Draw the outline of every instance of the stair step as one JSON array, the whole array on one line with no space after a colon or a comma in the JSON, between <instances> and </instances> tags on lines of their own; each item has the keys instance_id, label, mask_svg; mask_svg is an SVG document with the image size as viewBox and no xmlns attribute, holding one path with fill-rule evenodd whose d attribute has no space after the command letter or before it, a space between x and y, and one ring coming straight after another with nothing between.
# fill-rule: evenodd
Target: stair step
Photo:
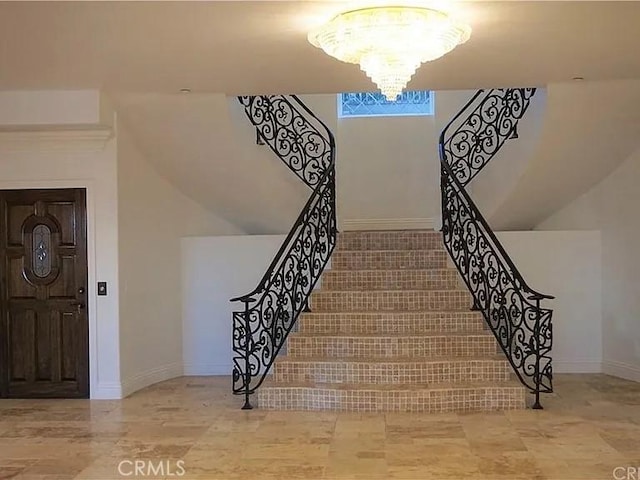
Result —
<instances>
[{"instance_id":1,"label":"stair step","mask_svg":"<svg viewBox=\"0 0 640 480\"><path fill-rule=\"evenodd\" d=\"M302 314L298 322L299 333L332 333L336 334L391 333L417 334L435 332L468 332L485 330L484 321L480 312L465 311L411 312L314 312Z\"/></svg>"},{"instance_id":2,"label":"stair step","mask_svg":"<svg viewBox=\"0 0 640 480\"><path fill-rule=\"evenodd\" d=\"M410 231L355 231L343 232L338 235L336 248L340 251L379 250L425 250L444 249L444 246L441 233L431 230L414 230Z\"/></svg>"},{"instance_id":3,"label":"stair step","mask_svg":"<svg viewBox=\"0 0 640 480\"><path fill-rule=\"evenodd\" d=\"M441 269L447 267L448 254L443 250L407 250L403 251L389 250L345 251L338 250L333 253L331 257L331 270L373 270L406 269L421 269L436 268Z\"/></svg>"},{"instance_id":4,"label":"stair step","mask_svg":"<svg viewBox=\"0 0 640 480\"><path fill-rule=\"evenodd\" d=\"M287 340L286 353L276 359L270 377L256 393L259 407L270 409L330 410L364 412L428 412L504 410L525 408L525 388L514 380L512 368L479 312L471 311L472 299L445 251L440 233L432 231L341 232L331 259L331 269L323 274L320 289L313 292L308 303L312 311L301 314L296 331Z\"/></svg>"},{"instance_id":5,"label":"stair step","mask_svg":"<svg viewBox=\"0 0 640 480\"><path fill-rule=\"evenodd\" d=\"M500 350L494 336L489 332L451 333L438 333L417 335L397 334L373 335L369 334L347 335L334 335L302 334L298 332L290 335L287 344L287 352L290 357L333 357L337 358L350 357L366 358L381 357L435 357L454 356L458 357L487 356L499 355Z\"/></svg>"},{"instance_id":6,"label":"stair step","mask_svg":"<svg viewBox=\"0 0 640 480\"><path fill-rule=\"evenodd\" d=\"M525 388L516 381L455 384L449 383L423 384L375 385L363 384L317 384L302 382L285 383L267 382L257 391L257 402L260 408L279 410L327 410L361 412L427 412L432 413L525 409Z\"/></svg>"},{"instance_id":7,"label":"stair step","mask_svg":"<svg viewBox=\"0 0 640 480\"><path fill-rule=\"evenodd\" d=\"M411 269L409 270L328 270L322 276L322 289L331 291L348 290L422 290L434 289L438 290L459 289L463 286L456 269Z\"/></svg>"},{"instance_id":8,"label":"stair step","mask_svg":"<svg viewBox=\"0 0 640 480\"><path fill-rule=\"evenodd\" d=\"M312 311L317 312L377 311L445 311L468 310L472 304L472 298L468 291L462 290L383 290L361 291L332 291L320 290L312 294L310 298L310 306Z\"/></svg>"},{"instance_id":9,"label":"stair step","mask_svg":"<svg viewBox=\"0 0 640 480\"><path fill-rule=\"evenodd\" d=\"M431 358L400 357L388 358L320 358L278 357L273 368L273 379L278 382L304 382L327 383L406 384L414 383L423 384L450 382L456 383L478 381L508 381L512 375L511 366L502 354L496 356L460 358L453 357Z\"/></svg>"}]
</instances>

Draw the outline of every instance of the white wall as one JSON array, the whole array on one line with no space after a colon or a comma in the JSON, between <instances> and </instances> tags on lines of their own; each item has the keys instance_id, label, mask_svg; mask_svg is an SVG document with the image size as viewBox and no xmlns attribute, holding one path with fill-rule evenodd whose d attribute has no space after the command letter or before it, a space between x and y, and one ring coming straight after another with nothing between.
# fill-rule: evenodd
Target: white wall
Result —
<instances>
[{"instance_id":1,"label":"white wall","mask_svg":"<svg viewBox=\"0 0 640 480\"><path fill-rule=\"evenodd\" d=\"M515 186L489 219L494 228L504 230L518 230L531 229L562 207L590 189L608 175L639 147L640 129L640 80L621 80L616 81L557 83L547 85L547 107L540 139L530 161Z\"/></svg>"},{"instance_id":2,"label":"white wall","mask_svg":"<svg viewBox=\"0 0 640 480\"><path fill-rule=\"evenodd\" d=\"M439 202L438 182L437 139L434 116L412 116L408 117L382 117L344 118L338 119L338 163L337 167L339 210L342 223L355 220L386 219L430 219L437 215Z\"/></svg>"},{"instance_id":3,"label":"white wall","mask_svg":"<svg viewBox=\"0 0 640 480\"><path fill-rule=\"evenodd\" d=\"M531 99L531 103L524 116L519 122L517 130L519 135L517 139L507 140L495 157L490 161L472 181L468 187L476 204L485 218L491 219L496 210L501 207L512 190L517 187L519 180L532 160L539 145L544 123L547 106L547 97L545 89L538 89Z\"/></svg>"},{"instance_id":4,"label":"white wall","mask_svg":"<svg viewBox=\"0 0 640 480\"><path fill-rule=\"evenodd\" d=\"M600 232L594 231L527 231L525 232L500 232L496 234L530 287L542 293L552 295L557 298L542 304L553 309L553 349L552 353L554 372L561 373L577 373L600 372L602 361L601 259Z\"/></svg>"},{"instance_id":5,"label":"white wall","mask_svg":"<svg viewBox=\"0 0 640 480\"><path fill-rule=\"evenodd\" d=\"M519 138L505 143L496 156L490 161L467 187L477 205L485 217L490 219L494 211L501 205L505 198L516 185L532 156L539 141L546 110L546 90L538 89L524 118L520 121L518 126ZM442 91L436 92L436 127L438 137L442 130L475 94L477 90L466 90L462 91ZM460 123L456 122L452 129Z\"/></svg>"},{"instance_id":6,"label":"white wall","mask_svg":"<svg viewBox=\"0 0 640 480\"><path fill-rule=\"evenodd\" d=\"M250 233L286 233L310 194L310 190L265 147L255 146L255 133L235 99L216 94L167 95L151 94L129 94L116 97L119 112L129 125L142 151L157 170L186 194L224 218L231 219ZM333 131L337 144L337 193L338 221L340 229L413 228L430 228L440 212L438 138L442 128L472 96L475 91L443 91L435 93L435 116L423 116L337 119L337 95L300 95L301 100ZM523 130L523 141L510 142L508 160L504 165L496 165L493 176L490 165L476 187L480 204L489 203L492 210L497 206L494 176L503 190L508 190L514 182L504 180L504 171L509 170L510 178L517 176L523 163L510 160L530 157L519 153L525 146L529 147L536 137Z\"/></svg>"},{"instance_id":7,"label":"white wall","mask_svg":"<svg viewBox=\"0 0 640 480\"><path fill-rule=\"evenodd\" d=\"M88 305L90 345L90 389L92 398L120 398L118 288L118 226L116 160L116 145L110 131L100 127L95 123L87 124L78 129L69 129L69 123L76 124L85 119L96 123L99 116L99 95L82 93L75 101L71 101L67 92L38 93L31 97L24 93L11 94L6 92L0 96L0 113L5 130L0 130L0 189L40 188L87 188L88 250ZM97 297L96 281L107 281L111 292L105 297ZM64 128L54 124L59 119ZM35 127L31 123L48 125Z\"/></svg>"},{"instance_id":8,"label":"white wall","mask_svg":"<svg viewBox=\"0 0 640 480\"><path fill-rule=\"evenodd\" d=\"M255 133L236 101L222 94L195 94L122 94L114 98L120 118L125 120L140 149L154 168L185 194L217 215L241 226L244 232L255 233L287 233L309 195L307 187L264 147L255 146Z\"/></svg>"},{"instance_id":9,"label":"white wall","mask_svg":"<svg viewBox=\"0 0 640 480\"><path fill-rule=\"evenodd\" d=\"M640 236L640 218L637 213L640 202L640 148L608 176L583 195L552 215L535 228L547 230L570 229L601 229L602 243L602 283L603 295L602 306L603 328L603 372L640 382L640 256L638 252L638 240Z\"/></svg>"},{"instance_id":10,"label":"white wall","mask_svg":"<svg viewBox=\"0 0 640 480\"><path fill-rule=\"evenodd\" d=\"M232 236L217 237L186 238L182 240L183 330L184 371L186 375L228 375L232 370L231 336L232 332L232 312L243 309L243 304L228 302L231 298L251 292L257 285L285 236ZM498 236L533 289L557 296L549 305L554 309L554 368L556 372L600 372L602 358L600 260L600 232L501 232ZM555 253L549 255L531 257L531 251Z\"/></svg>"},{"instance_id":11,"label":"white wall","mask_svg":"<svg viewBox=\"0 0 640 480\"><path fill-rule=\"evenodd\" d=\"M326 95L302 95L301 99L334 133L337 146L336 170L338 221L340 229L414 228L418 226L430 228L432 219L439 210L437 140L436 120L434 116L337 118L337 95Z\"/></svg>"},{"instance_id":12,"label":"white wall","mask_svg":"<svg viewBox=\"0 0 640 480\"><path fill-rule=\"evenodd\" d=\"M230 375L232 371L232 312L243 309L243 303L231 303L229 299L251 292L257 285L285 238L282 234L271 236L242 236L187 238L182 238L183 351L184 371L185 375Z\"/></svg>"},{"instance_id":13,"label":"white wall","mask_svg":"<svg viewBox=\"0 0 640 480\"><path fill-rule=\"evenodd\" d=\"M459 111L463 108L476 92L478 90L452 90L450 91L437 91L435 97L435 118L436 122L435 127L439 138L440 133Z\"/></svg>"},{"instance_id":14,"label":"white wall","mask_svg":"<svg viewBox=\"0 0 640 480\"><path fill-rule=\"evenodd\" d=\"M237 234L241 232L237 227L205 210L160 176L140 152L123 123L119 120L117 131L118 157L118 172L120 292L120 338L122 390L124 396L153 383L182 375L182 301L180 237L189 235ZM204 277L202 283L210 285Z\"/></svg>"},{"instance_id":15,"label":"white wall","mask_svg":"<svg viewBox=\"0 0 640 480\"><path fill-rule=\"evenodd\" d=\"M304 95L298 95L299 99L335 134L338 128L337 107L337 95L333 94L308 94Z\"/></svg>"},{"instance_id":16,"label":"white wall","mask_svg":"<svg viewBox=\"0 0 640 480\"><path fill-rule=\"evenodd\" d=\"M359 229L410 228L430 228L439 225L440 205L438 140L442 129L473 95L475 90L459 91L437 91L434 96L434 116L337 118L337 95L307 95L300 97L334 132L337 143L337 198L339 227L343 230ZM513 185L530 158L540 131L545 105L545 91L540 91L534 99L528 117L521 125L522 140L509 142L503 154L499 154L483 174L470 188L483 208L493 211Z\"/></svg>"}]
</instances>

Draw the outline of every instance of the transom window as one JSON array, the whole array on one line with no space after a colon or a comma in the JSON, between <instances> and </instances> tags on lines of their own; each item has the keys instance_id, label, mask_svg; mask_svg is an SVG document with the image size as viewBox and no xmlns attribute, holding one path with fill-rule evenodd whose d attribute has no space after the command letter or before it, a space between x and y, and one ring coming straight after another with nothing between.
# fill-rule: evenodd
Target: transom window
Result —
<instances>
[{"instance_id":1,"label":"transom window","mask_svg":"<svg viewBox=\"0 0 640 480\"><path fill-rule=\"evenodd\" d=\"M388 101L381 93L377 92L343 93L338 95L338 118L344 118L355 117L388 116L433 115L433 91L405 91L394 102Z\"/></svg>"}]
</instances>

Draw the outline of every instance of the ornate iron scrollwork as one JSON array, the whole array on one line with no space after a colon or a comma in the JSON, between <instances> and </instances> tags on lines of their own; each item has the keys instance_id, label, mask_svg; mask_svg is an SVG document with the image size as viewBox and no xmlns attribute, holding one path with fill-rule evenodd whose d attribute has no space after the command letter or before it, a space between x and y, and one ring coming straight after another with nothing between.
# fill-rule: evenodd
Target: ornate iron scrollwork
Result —
<instances>
[{"instance_id":1,"label":"ornate iron scrollwork","mask_svg":"<svg viewBox=\"0 0 640 480\"><path fill-rule=\"evenodd\" d=\"M479 91L442 132L440 140L442 209L442 229L445 246L474 299L474 308L481 312L507 357L520 381L536 395L535 408L541 408L538 394L552 392L552 310L541 307L541 300L554 298L537 292L528 286L464 187L493 157L509 138L513 138L519 121L527 110L536 89L508 89L502 90ZM453 125L458 125L452 134L447 133Z\"/></svg>"},{"instance_id":2,"label":"ornate iron scrollwork","mask_svg":"<svg viewBox=\"0 0 640 480\"><path fill-rule=\"evenodd\" d=\"M322 133L321 129L328 131L325 125L295 96L269 95L271 96L246 96L238 97L239 102L244 106L246 115L256 128L258 139L269 146L272 150L290 169L310 187L314 188L320 181L323 174L332 162L334 150L331 140L327 135Z\"/></svg>"},{"instance_id":3,"label":"ornate iron scrollwork","mask_svg":"<svg viewBox=\"0 0 640 480\"><path fill-rule=\"evenodd\" d=\"M529 106L531 97L535 94L536 88L523 88L519 89L500 89L490 90L470 113L464 118L456 129L445 141L443 147L448 156L448 163L462 185L466 186L494 156L501 148L507 140L517 135L517 123L523 116Z\"/></svg>"},{"instance_id":4,"label":"ornate iron scrollwork","mask_svg":"<svg viewBox=\"0 0 640 480\"><path fill-rule=\"evenodd\" d=\"M261 384L299 316L306 306L310 295L329 259L336 243L335 140L329 129L295 96L266 96L262 97L238 97L251 121L256 127L261 137L292 171L314 190L287 237L259 284L251 293L231 300L244 302L244 310L233 313L233 393L245 395L245 409L251 408L249 397ZM315 125L321 126L324 130L323 135Z\"/></svg>"}]
</instances>

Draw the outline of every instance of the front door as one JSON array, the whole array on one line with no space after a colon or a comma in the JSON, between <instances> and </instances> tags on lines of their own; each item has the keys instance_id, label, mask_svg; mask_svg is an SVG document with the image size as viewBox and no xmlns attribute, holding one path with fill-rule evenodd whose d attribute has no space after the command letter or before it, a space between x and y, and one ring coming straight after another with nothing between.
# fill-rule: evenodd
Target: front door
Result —
<instances>
[{"instance_id":1,"label":"front door","mask_svg":"<svg viewBox=\"0 0 640 480\"><path fill-rule=\"evenodd\" d=\"M27 398L87 398L89 393L88 354L86 216L86 195L84 189L57 189L53 190L0 190L0 397Z\"/></svg>"}]
</instances>

